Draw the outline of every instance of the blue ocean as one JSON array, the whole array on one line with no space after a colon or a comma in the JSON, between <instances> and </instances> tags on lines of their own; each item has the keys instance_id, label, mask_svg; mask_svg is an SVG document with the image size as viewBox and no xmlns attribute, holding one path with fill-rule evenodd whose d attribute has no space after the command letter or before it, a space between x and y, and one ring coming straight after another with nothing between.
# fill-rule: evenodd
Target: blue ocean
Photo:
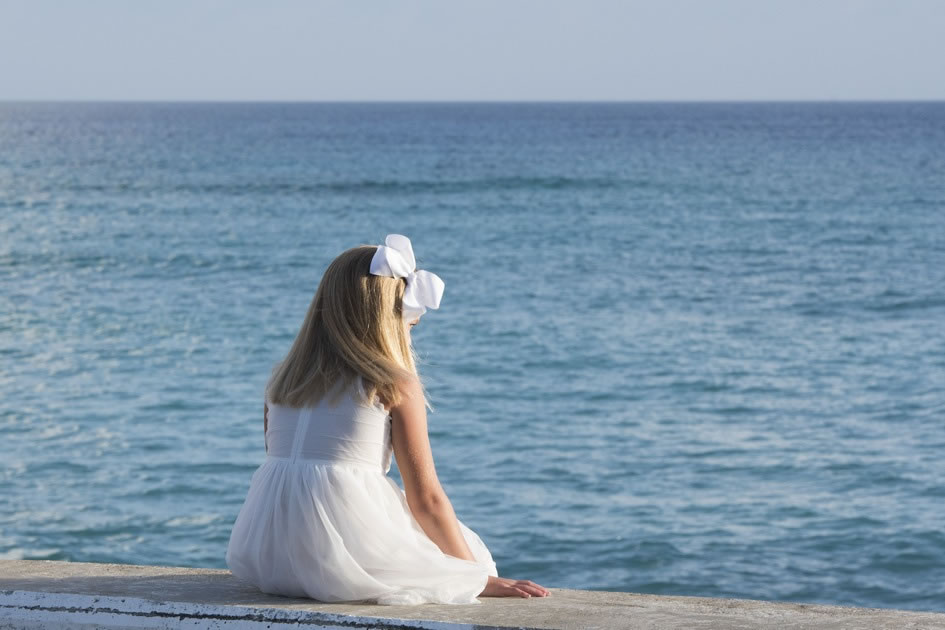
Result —
<instances>
[{"instance_id":1,"label":"blue ocean","mask_svg":"<svg viewBox=\"0 0 945 630\"><path fill-rule=\"evenodd\" d=\"M458 514L490 547L502 575L556 587L796 601L945 611L945 103L629 103L623 104L5 103L0 114L0 557L223 568L228 536L256 468L263 460L262 392L273 365L289 349L327 263L342 250L399 232L412 238L420 267L439 274L447 284L440 310L428 312L413 334L433 406L429 421L438 474Z\"/></svg>"}]
</instances>

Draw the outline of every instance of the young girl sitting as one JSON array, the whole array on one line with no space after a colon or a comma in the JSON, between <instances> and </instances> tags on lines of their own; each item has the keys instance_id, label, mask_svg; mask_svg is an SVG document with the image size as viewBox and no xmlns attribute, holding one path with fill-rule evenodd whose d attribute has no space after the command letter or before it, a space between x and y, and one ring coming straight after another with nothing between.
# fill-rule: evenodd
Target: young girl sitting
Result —
<instances>
[{"instance_id":1,"label":"young girl sitting","mask_svg":"<svg viewBox=\"0 0 945 630\"><path fill-rule=\"evenodd\" d=\"M426 397L417 373L409 332L428 308L438 308L444 285L436 274L416 270L412 246L406 236L391 234L382 246L359 246L343 252L327 268L298 335L284 360L276 366L265 391L264 428L267 459L254 473L247 496L232 530L225 560L232 573L268 593L311 598L325 602L372 601L382 604L478 603L477 596L547 596L550 591L530 581L499 578L491 554L478 535L459 520L437 478L427 432ZM386 475L395 454L405 491Z\"/></svg>"}]
</instances>

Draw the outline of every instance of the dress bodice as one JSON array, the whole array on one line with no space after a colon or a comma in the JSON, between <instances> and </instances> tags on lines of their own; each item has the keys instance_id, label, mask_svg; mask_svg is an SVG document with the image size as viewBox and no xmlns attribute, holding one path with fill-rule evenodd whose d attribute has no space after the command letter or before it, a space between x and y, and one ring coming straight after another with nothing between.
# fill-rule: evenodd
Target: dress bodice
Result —
<instances>
[{"instance_id":1,"label":"dress bodice","mask_svg":"<svg viewBox=\"0 0 945 630\"><path fill-rule=\"evenodd\" d=\"M314 406L298 408L281 406L268 401L268 423L266 441L269 457L317 463L353 464L378 468L386 473L390 469L392 452L390 416L377 398L371 404L367 401L360 378L334 402L331 392Z\"/></svg>"}]
</instances>

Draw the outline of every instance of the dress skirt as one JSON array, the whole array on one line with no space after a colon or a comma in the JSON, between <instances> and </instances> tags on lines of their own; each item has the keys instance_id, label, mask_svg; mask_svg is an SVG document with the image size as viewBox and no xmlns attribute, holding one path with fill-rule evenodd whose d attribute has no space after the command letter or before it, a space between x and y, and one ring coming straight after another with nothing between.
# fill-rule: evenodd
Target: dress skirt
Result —
<instances>
[{"instance_id":1,"label":"dress skirt","mask_svg":"<svg viewBox=\"0 0 945 630\"><path fill-rule=\"evenodd\" d=\"M306 597L325 602L364 601L390 605L433 603L466 604L479 603L477 596L484 589L489 575L497 575L495 561L479 536L460 521L460 528L477 562L472 562L444 554L419 526L408 506L404 492L380 467L326 460L284 458L269 456L253 475L247 497L233 526L225 561L234 575L256 585L262 592L294 597Z\"/></svg>"}]
</instances>

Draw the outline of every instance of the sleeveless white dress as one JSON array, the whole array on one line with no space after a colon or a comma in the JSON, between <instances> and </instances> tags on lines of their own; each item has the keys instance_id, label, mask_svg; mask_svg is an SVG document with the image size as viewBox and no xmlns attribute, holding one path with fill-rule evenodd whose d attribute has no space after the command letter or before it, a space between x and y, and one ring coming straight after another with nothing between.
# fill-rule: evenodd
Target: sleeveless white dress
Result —
<instances>
[{"instance_id":1,"label":"sleeveless white dress","mask_svg":"<svg viewBox=\"0 0 945 630\"><path fill-rule=\"evenodd\" d=\"M419 526L409 509L404 492L387 474L391 464L391 419L378 399L368 402L361 379L333 405L328 395L315 407L289 408L268 402L267 458L253 474L246 499L233 526L225 560L232 573L267 593L316 599L323 602L368 601L380 604L475 603L489 576L497 575L495 561L479 536L460 521L460 528L477 562L468 561L444 554Z\"/></svg>"}]
</instances>

